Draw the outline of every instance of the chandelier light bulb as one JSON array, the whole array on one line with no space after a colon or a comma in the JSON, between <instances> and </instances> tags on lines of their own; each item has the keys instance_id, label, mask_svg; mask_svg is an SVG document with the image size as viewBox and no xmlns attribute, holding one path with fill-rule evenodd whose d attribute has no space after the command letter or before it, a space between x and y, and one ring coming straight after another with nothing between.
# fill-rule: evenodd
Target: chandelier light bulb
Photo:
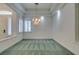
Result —
<instances>
[{"instance_id":1,"label":"chandelier light bulb","mask_svg":"<svg viewBox=\"0 0 79 59\"><path fill-rule=\"evenodd\" d=\"M36 25L40 23L40 19L38 18L33 18L32 21L32 23Z\"/></svg>"}]
</instances>

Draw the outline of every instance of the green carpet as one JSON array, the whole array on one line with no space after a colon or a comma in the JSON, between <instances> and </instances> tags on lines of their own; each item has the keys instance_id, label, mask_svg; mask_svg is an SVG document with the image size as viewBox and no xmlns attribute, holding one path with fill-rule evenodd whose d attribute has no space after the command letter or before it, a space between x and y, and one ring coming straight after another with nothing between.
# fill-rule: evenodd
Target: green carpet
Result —
<instances>
[{"instance_id":1,"label":"green carpet","mask_svg":"<svg viewBox=\"0 0 79 59\"><path fill-rule=\"evenodd\" d=\"M37 40L35 39L25 39L20 42L16 44L8 49L1 53L1 55L73 55L73 53L72 53L63 47L52 39L40 39L42 40L38 39Z\"/></svg>"}]
</instances>

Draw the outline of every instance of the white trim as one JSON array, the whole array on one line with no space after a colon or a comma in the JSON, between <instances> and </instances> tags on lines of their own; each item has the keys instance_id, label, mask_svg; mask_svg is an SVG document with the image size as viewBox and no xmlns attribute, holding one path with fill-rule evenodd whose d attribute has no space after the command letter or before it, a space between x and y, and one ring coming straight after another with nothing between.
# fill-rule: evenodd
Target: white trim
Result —
<instances>
[{"instance_id":1,"label":"white trim","mask_svg":"<svg viewBox=\"0 0 79 59\"><path fill-rule=\"evenodd\" d=\"M0 38L0 42L6 40L16 37L16 35L14 35L9 37L1 39Z\"/></svg>"},{"instance_id":2,"label":"white trim","mask_svg":"<svg viewBox=\"0 0 79 59\"><path fill-rule=\"evenodd\" d=\"M6 11L0 10L0 15L12 15L12 12L8 11Z\"/></svg>"}]
</instances>

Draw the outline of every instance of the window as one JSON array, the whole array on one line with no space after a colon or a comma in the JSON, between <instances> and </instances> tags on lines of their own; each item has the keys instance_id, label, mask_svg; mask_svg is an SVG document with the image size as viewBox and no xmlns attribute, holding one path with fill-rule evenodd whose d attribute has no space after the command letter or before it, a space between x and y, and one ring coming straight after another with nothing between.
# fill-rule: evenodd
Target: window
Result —
<instances>
[{"instance_id":1,"label":"window","mask_svg":"<svg viewBox=\"0 0 79 59\"><path fill-rule=\"evenodd\" d=\"M8 18L8 35L11 35L12 33L12 19L10 15Z\"/></svg>"},{"instance_id":2,"label":"window","mask_svg":"<svg viewBox=\"0 0 79 59\"><path fill-rule=\"evenodd\" d=\"M57 10L57 19L60 20L61 13L60 10Z\"/></svg>"},{"instance_id":3,"label":"window","mask_svg":"<svg viewBox=\"0 0 79 59\"><path fill-rule=\"evenodd\" d=\"M41 16L40 19L43 24L45 21L45 17L43 16Z\"/></svg>"},{"instance_id":4,"label":"window","mask_svg":"<svg viewBox=\"0 0 79 59\"><path fill-rule=\"evenodd\" d=\"M43 21L45 19L44 16L42 16L39 18Z\"/></svg>"},{"instance_id":5,"label":"window","mask_svg":"<svg viewBox=\"0 0 79 59\"><path fill-rule=\"evenodd\" d=\"M19 19L19 32L23 32L23 20L21 19Z\"/></svg>"},{"instance_id":6,"label":"window","mask_svg":"<svg viewBox=\"0 0 79 59\"><path fill-rule=\"evenodd\" d=\"M31 32L31 21L29 21L25 20L24 25L24 31L27 32Z\"/></svg>"}]
</instances>

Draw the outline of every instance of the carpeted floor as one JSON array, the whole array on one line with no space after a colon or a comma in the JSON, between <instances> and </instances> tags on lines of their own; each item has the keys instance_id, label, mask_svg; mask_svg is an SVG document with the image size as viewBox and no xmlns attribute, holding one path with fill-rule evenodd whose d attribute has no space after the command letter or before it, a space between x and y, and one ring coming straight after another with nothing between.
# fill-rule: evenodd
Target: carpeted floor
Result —
<instances>
[{"instance_id":1,"label":"carpeted floor","mask_svg":"<svg viewBox=\"0 0 79 59\"><path fill-rule=\"evenodd\" d=\"M40 39L42 40L38 39L39 40L33 39L26 39L22 40L22 41L18 43L6 50L2 53L0 54L3 55L73 55L73 53L72 53L63 47L52 39Z\"/></svg>"}]
</instances>

